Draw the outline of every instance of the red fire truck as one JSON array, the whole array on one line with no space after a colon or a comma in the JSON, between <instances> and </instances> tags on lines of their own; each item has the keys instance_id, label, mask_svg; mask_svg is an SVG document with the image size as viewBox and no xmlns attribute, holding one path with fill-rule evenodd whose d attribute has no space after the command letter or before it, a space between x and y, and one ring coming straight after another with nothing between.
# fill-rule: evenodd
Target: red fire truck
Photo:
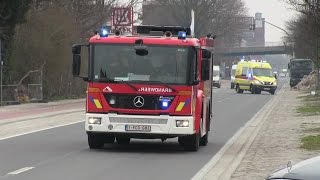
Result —
<instances>
[{"instance_id":1,"label":"red fire truck","mask_svg":"<svg viewBox=\"0 0 320 180\"><path fill-rule=\"evenodd\" d=\"M212 116L212 68L213 64L212 55L214 40L210 35L199 39L190 37L190 28L174 26L137 26L137 35L123 35L118 31L112 34L106 29L102 29L90 39L89 44L76 44L72 46L73 58L73 76L82 77L87 83L86 114L85 127L88 137L89 148L102 148L105 143L114 143L125 144L129 143L131 138L161 139L163 141L169 138L178 137L179 144L189 151L197 151L200 145L206 146L208 139L208 133ZM80 76L81 52L82 45L89 49L88 74L84 76Z\"/></svg>"}]
</instances>

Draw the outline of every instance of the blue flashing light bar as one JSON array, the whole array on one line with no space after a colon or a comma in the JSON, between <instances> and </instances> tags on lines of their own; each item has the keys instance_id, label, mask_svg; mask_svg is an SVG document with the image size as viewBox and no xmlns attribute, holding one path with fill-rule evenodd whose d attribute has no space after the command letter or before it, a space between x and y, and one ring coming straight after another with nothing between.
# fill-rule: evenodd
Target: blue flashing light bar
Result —
<instances>
[{"instance_id":1,"label":"blue flashing light bar","mask_svg":"<svg viewBox=\"0 0 320 180\"><path fill-rule=\"evenodd\" d=\"M179 31L178 34L178 39L186 39L186 37L187 35L185 31Z\"/></svg>"},{"instance_id":2,"label":"blue flashing light bar","mask_svg":"<svg viewBox=\"0 0 320 180\"><path fill-rule=\"evenodd\" d=\"M101 29L99 34L101 38L102 37L108 37L108 30L106 29Z\"/></svg>"}]
</instances>

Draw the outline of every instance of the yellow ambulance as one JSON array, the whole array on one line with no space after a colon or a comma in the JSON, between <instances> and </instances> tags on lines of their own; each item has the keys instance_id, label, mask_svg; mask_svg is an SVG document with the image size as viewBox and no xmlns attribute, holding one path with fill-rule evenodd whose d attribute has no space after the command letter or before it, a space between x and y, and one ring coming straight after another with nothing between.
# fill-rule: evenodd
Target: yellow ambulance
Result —
<instances>
[{"instance_id":1,"label":"yellow ambulance","mask_svg":"<svg viewBox=\"0 0 320 180\"><path fill-rule=\"evenodd\" d=\"M244 91L248 91L252 93L253 94L261 94L261 91L266 91L274 95L277 88L277 76L273 74L271 65L265 61L260 61L252 60L250 61L240 61L237 66L234 84L235 82L235 88L237 93L243 93Z\"/></svg>"}]
</instances>

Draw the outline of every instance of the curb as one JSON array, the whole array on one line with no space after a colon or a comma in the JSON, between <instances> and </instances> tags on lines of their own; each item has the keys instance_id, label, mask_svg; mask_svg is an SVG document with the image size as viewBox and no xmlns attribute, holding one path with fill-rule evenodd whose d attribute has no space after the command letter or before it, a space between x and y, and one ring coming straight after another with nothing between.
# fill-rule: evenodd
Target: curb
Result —
<instances>
[{"instance_id":1,"label":"curb","mask_svg":"<svg viewBox=\"0 0 320 180\"><path fill-rule=\"evenodd\" d=\"M275 105L281 98L285 88L288 85L286 84L278 91L278 95L274 97L265 104L245 125L238 130L234 136L228 140L228 141L217 153L191 180L200 180L202 179L209 180L224 179L222 180L230 179L232 174L236 169L242 160L250 146L259 132L264 123L269 115L272 111Z\"/></svg>"}]
</instances>

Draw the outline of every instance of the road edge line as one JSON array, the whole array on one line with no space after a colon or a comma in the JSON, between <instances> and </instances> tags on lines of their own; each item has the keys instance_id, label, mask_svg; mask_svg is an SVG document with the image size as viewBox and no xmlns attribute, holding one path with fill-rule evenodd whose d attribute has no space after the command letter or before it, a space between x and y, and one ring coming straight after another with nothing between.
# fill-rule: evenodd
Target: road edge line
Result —
<instances>
[{"instance_id":1,"label":"road edge line","mask_svg":"<svg viewBox=\"0 0 320 180\"><path fill-rule=\"evenodd\" d=\"M39 132L52 129L66 126L72 125L86 121L84 120L80 120L82 121L78 121L70 123L60 125L49 127L44 128L36 130L23 133L10 136L6 137L0 138L0 141L9 139L25 135Z\"/></svg>"},{"instance_id":2,"label":"road edge line","mask_svg":"<svg viewBox=\"0 0 320 180\"><path fill-rule=\"evenodd\" d=\"M272 106L270 105L281 97L279 96L275 96L269 100L251 119L234 134L225 144L209 161L209 162L202 167L198 172L198 173L194 175L191 179L192 180L201 180L216 164L221 158L224 154L236 141L243 133L243 132L251 126L255 121L258 116L269 106ZM280 90L282 95L282 91L284 91L284 87L283 85L279 91L280 93Z\"/></svg>"}]
</instances>

